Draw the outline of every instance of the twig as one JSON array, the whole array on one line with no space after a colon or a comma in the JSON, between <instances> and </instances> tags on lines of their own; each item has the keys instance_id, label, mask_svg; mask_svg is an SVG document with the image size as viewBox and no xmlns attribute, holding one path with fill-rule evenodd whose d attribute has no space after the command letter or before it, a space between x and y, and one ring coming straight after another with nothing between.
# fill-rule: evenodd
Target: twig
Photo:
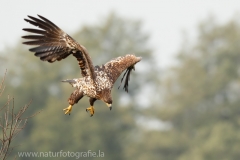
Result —
<instances>
[{"instance_id":1,"label":"twig","mask_svg":"<svg viewBox=\"0 0 240 160\"><path fill-rule=\"evenodd\" d=\"M5 73L0 85L0 96L1 96L5 88L5 86L3 86L7 72L7 68L5 72ZM3 88L2 89L2 87L3 87Z\"/></svg>"},{"instance_id":2,"label":"twig","mask_svg":"<svg viewBox=\"0 0 240 160\"><path fill-rule=\"evenodd\" d=\"M17 111L19 112L15 113L14 114L15 110L14 98L9 96L8 97L7 101L4 106L0 107L0 111L1 115L0 116L0 128L2 131L2 135L0 138L0 142L2 145L0 149L0 158L4 160L7 158L7 157L12 151L15 146L13 147L11 147L11 143L16 137L25 127L27 123L28 119L29 119L35 116L40 112L35 113L27 117L22 117L25 112L28 108L31 103L31 101L26 105L19 110ZM0 85L0 98L2 94L5 87L3 87L4 82L6 74L5 72L5 75ZM3 112L1 113L2 110Z\"/></svg>"}]
</instances>

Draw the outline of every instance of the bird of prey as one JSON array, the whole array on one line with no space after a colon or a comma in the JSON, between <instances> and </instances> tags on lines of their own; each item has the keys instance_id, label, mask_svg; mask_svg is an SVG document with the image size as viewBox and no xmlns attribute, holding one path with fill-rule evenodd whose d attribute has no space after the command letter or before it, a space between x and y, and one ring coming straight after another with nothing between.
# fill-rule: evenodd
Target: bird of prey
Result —
<instances>
[{"instance_id":1,"label":"bird of prey","mask_svg":"<svg viewBox=\"0 0 240 160\"><path fill-rule=\"evenodd\" d=\"M97 100L102 100L111 110L113 101L111 95L111 91L115 82L124 70L126 70L121 80L121 84L125 76L124 88L128 93L128 82L130 78L130 74L133 69L135 64L141 61L141 57L137 57L134 55L129 54L121 57L118 57L110 61L103 65L99 66L94 66L87 50L84 46L80 44L67 34L51 21L42 16L38 15L38 18L30 16L27 17L30 19L23 19L31 24L40 28L41 29L24 28L23 30L34 34L23 36L21 37L28 40L22 44L31 45L36 45L38 46L28 50L32 52L35 52L35 56L40 57L40 60L50 62L50 63L64 59L72 54L77 60L80 67L81 71L82 78L78 78L69 80L65 80L62 82L67 82L76 88L70 96L68 100L69 105L70 106L62 110L67 114L70 114L72 110L72 106L77 103L84 96L89 96L90 107L86 109L87 113L89 110L91 116L93 116L95 110L94 107L94 102Z\"/></svg>"}]
</instances>

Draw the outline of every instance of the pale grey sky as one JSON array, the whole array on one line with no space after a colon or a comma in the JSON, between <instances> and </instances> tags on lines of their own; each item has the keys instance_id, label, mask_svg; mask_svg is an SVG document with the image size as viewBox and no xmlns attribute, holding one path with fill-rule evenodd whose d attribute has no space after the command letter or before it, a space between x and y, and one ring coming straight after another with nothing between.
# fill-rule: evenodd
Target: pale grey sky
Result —
<instances>
[{"instance_id":1,"label":"pale grey sky","mask_svg":"<svg viewBox=\"0 0 240 160\"><path fill-rule=\"evenodd\" d=\"M211 14L215 16L217 20L221 23L227 22L236 15L240 13L240 0L210 0L206 1L200 0L122 0L44 0L0 0L0 17L1 21L0 26L0 50L3 50L7 46L12 46L19 43L19 38L24 34L22 28L30 26L22 19L29 15L35 16L38 14L43 15L58 25L66 32L71 35L73 33L84 24L96 24L100 22L102 18L106 17L109 13L113 11L124 17L141 20L143 21L145 31L151 34L150 42L161 63L160 66L165 67L171 64L174 55L179 48L182 39L180 31L185 30L189 33L190 37L196 36L196 28L200 21L204 20Z\"/></svg>"}]
</instances>

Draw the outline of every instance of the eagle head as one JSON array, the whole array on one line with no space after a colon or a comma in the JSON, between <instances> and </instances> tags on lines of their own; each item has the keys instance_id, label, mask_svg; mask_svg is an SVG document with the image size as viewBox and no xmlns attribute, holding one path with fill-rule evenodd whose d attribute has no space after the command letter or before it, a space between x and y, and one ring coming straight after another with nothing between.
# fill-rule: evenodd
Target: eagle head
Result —
<instances>
[{"instance_id":1,"label":"eagle head","mask_svg":"<svg viewBox=\"0 0 240 160\"><path fill-rule=\"evenodd\" d=\"M106 104L110 109L111 111L112 107L112 102L111 89L105 89L103 90L102 90L100 98L102 101L106 103Z\"/></svg>"}]
</instances>

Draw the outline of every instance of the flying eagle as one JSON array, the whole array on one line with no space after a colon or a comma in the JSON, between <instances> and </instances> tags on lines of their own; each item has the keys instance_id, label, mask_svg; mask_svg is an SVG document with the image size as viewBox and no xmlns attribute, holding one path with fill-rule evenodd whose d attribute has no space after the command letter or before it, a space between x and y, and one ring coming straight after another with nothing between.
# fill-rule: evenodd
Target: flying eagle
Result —
<instances>
[{"instance_id":1,"label":"flying eagle","mask_svg":"<svg viewBox=\"0 0 240 160\"><path fill-rule=\"evenodd\" d=\"M111 91L115 82L124 70L126 70L121 80L121 84L125 76L126 76L123 89L124 88L127 93L128 91L128 82L130 78L130 74L135 64L141 61L141 57L137 57L134 55L126 55L122 57L118 57L108 62L104 65L94 67L91 59L88 52L85 47L77 42L57 26L49 20L42 16L38 15L39 19L28 15L29 19L23 19L29 23L40 28L41 29L24 28L23 30L35 34L31 35L22 36L22 38L30 40L22 43L28 45L37 45L37 47L28 50L32 52L35 52L35 56L40 57L40 60L50 62L50 63L64 59L71 54L76 58L80 67L81 71L82 78L78 78L69 80L65 80L62 82L67 82L76 88L70 96L68 100L69 105L70 106L62 110L67 114L70 114L73 105L77 103L85 95L89 97L90 107L86 109L87 113L89 111L92 117L94 113L94 102L97 100L102 100L111 110L113 101L111 95Z\"/></svg>"}]
</instances>

